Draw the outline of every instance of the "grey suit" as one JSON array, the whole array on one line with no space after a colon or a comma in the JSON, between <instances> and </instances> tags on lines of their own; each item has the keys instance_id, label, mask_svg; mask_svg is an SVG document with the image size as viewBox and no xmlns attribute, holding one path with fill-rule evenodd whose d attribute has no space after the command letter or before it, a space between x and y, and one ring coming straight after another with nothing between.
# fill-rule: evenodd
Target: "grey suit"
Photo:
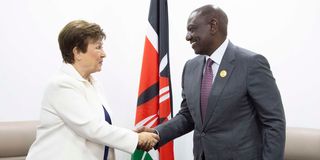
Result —
<instances>
[{"instance_id":1,"label":"grey suit","mask_svg":"<svg viewBox=\"0 0 320 160\"><path fill-rule=\"evenodd\" d=\"M284 155L285 133L285 117L280 95L268 63L266 59L260 55L236 46L230 42L223 57L209 97L208 107L204 122L201 121L200 104L200 89L201 81L205 60L205 56L198 56L188 61L185 65L182 80L182 99L181 108L178 114L168 122L156 128L160 136L159 147L167 142L194 130L193 147L194 159L200 160L203 154L207 160L282 160ZM225 77L219 75L222 69L228 73Z\"/></svg>"}]
</instances>

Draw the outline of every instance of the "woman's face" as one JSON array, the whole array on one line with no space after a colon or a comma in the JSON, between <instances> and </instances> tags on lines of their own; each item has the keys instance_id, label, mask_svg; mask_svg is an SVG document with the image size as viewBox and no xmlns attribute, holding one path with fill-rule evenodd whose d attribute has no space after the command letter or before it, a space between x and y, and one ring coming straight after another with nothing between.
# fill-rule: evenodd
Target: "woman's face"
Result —
<instances>
[{"instance_id":1,"label":"woman's face","mask_svg":"<svg viewBox=\"0 0 320 160\"><path fill-rule=\"evenodd\" d=\"M81 61L79 61L79 62L83 69L84 68L88 75L89 74L96 72L101 71L102 63L103 63L103 59L105 56L105 54L103 48L103 42L100 40L94 42L93 40L89 41L87 48L87 51L84 53L80 53L80 57Z\"/></svg>"}]
</instances>

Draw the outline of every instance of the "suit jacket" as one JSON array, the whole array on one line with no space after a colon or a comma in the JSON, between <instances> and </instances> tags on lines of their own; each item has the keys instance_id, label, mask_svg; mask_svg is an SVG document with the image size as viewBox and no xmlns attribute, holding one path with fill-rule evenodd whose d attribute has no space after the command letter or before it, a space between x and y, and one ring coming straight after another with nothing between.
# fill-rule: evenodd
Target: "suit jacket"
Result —
<instances>
[{"instance_id":1,"label":"suit jacket","mask_svg":"<svg viewBox=\"0 0 320 160\"><path fill-rule=\"evenodd\" d=\"M201 160L202 153L207 160L282 160L284 156L285 134L285 119L283 107L280 95L276 83L266 59L260 55L236 46L229 42L228 46L223 57L220 65L209 97L208 106L204 122L201 121L200 102L200 92L203 69L205 62L205 56L198 56L188 61L185 65L182 80L182 99L181 108L176 116L164 124L156 128L160 136L159 146L160 146L173 139L194 130L193 140L194 144L193 149L194 159ZM223 69L227 72L226 76L219 75Z\"/></svg>"},{"instance_id":2,"label":"suit jacket","mask_svg":"<svg viewBox=\"0 0 320 160\"><path fill-rule=\"evenodd\" d=\"M110 146L109 150L108 159L115 160L114 152L114 148L133 154L138 142L138 134L130 130L114 126L105 121L104 111L102 105L104 105L111 116L110 108L106 104L103 97L100 92L98 83L92 78L92 84L82 78L72 65L68 64L64 64L59 73L52 78L45 92L42 103L42 107L40 115L40 124L37 129L37 134L35 142L32 145L27 156L27 160L103 160L104 150L105 145Z\"/></svg>"}]
</instances>

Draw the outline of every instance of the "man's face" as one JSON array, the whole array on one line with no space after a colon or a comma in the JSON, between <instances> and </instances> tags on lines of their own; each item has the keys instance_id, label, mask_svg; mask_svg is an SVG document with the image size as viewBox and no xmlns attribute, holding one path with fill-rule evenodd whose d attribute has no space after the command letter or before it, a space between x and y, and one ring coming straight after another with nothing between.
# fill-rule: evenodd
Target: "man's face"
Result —
<instances>
[{"instance_id":1,"label":"man's face","mask_svg":"<svg viewBox=\"0 0 320 160\"><path fill-rule=\"evenodd\" d=\"M199 12L195 11L194 13L193 11L189 17L187 24L187 31L186 40L189 41L196 54L205 55L209 55L213 52L212 47L214 42L213 41L214 37L212 33L211 32L211 26L208 20L206 20L205 16L199 15Z\"/></svg>"}]
</instances>

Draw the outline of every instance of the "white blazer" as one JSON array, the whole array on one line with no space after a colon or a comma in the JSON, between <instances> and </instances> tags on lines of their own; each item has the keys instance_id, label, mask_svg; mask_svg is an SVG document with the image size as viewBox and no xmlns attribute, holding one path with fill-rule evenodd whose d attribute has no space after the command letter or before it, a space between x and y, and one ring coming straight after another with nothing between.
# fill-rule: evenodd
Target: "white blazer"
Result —
<instances>
[{"instance_id":1,"label":"white blazer","mask_svg":"<svg viewBox=\"0 0 320 160\"><path fill-rule=\"evenodd\" d=\"M57 75L53 77L45 91L42 103L42 107L40 115L40 124L37 129L37 134L35 142L32 145L27 156L26 160L103 160L105 145L109 146L108 160L115 160L114 148L132 154L136 148L138 141L138 134L131 130L114 126L105 121L104 111L102 105L104 105L111 116L109 107L105 103L96 81L91 76L92 84L83 78L81 76L71 64L64 64Z\"/></svg>"}]
</instances>

